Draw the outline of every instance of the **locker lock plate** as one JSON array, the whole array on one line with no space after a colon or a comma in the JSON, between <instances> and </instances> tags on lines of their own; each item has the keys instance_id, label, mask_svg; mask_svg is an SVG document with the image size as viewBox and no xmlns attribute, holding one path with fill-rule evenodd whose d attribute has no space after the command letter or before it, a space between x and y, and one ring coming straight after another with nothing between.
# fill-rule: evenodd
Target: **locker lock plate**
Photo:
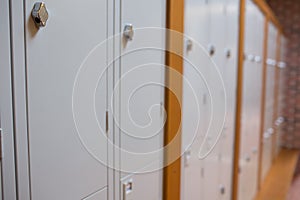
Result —
<instances>
[{"instance_id":1,"label":"locker lock plate","mask_svg":"<svg viewBox=\"0 0 300 200\"><path fill-rule=\"evenodd\" d=\"M31 13L32 18L35 24L38 28L46 26L46 23L48 19L48 12L46 8L45 3L41 2L36 2L38 3L35 3Z\"/></svg>"}]
</instances>

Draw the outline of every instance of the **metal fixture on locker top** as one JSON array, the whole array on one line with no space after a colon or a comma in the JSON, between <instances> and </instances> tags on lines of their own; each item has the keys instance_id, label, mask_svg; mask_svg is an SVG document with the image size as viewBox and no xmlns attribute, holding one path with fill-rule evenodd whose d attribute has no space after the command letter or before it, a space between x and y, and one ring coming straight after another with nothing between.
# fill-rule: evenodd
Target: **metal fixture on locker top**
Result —
<instances>
[{"instance_id":1,"label":"metal fixture on locker top","mask_svg":"<svg viewBox=\"0 0 300 200\"><path fill-rule=\"evenodd\" d=\"M262 59L261 56L255 56L254 60L255 60L256 63L261 63Z\"/></svg>"},{"instance_id":2,"label":"metal fixture on locker top","mask_svg":"<svg viewBox=\"0 0 300 200\"><path fill-rule=\"evenodd\" d=\"M255 60L255 56L251 54L247 55L248 62L249 61L254 62Z\"/></svg>"},{"instance_id":3,"label":"metal fixture on locker top","mask_svg":"<svg viewBox=\"0 0 300 200\"><path fill-rule=\"evenodd\" d=\"M287 67L286 66L286 63L284 62L278 62L278 65L277 66L282 69L283 68Z\"/></svg>"},{"instance_id":4,"label":"metal fixture on locker top","mask_svg":"<svg viewBox=\"0 0 300 200\"><path fill-rule=\"evenodd\" d=\"M268 58L266 61L266 63L267 65L275 67L277 63L275 60Z\"/></svg>"},{"instance_id":5,"label":"metal fixture on locker top","mask_svg":"<svg viewBox=\"0 0 300 200\"><path fill-rule=\"evenodd\" d=\"M35 3L31 13L31 15L33 19L35 24L38 28L46 26L46 23L48 19L48 12L46 8L45 3L41 2L36 2L38 3Z\"/></svg>"},{"instance_id":6,"label":"metal fixture on locker top","mask_svg":"<svg viewBox=\"0 0 300 200\"><path fill-rule=\"evenodd\" d=\"M224 52L225 52L226 59L227 57L229 59L231 56L231 50L228 48L226 48Z\"/></svg>"},{"instance_id":7,"label":"metal fixture on locker top","mask_svg":"<svg viewBox=\"0 0 300 200\"><path fill-rule=\"evenodd\" d=\"M126 40L131 41L133 38L134 34L133 25L131 24L125 24L123 32L123 34Z\"/></svg>"},{"instance_id":8,"label":"metal fixture on locker top","mask_svg":"<svg viewBox=\"0 0 300 200\"><path fill-rule=\"evenodd\" d=\"M208 44L208 52L210 56L213 56L214 55L216 50L214 45L210 44L209 46Z\"/></svg>"}]
</instances>

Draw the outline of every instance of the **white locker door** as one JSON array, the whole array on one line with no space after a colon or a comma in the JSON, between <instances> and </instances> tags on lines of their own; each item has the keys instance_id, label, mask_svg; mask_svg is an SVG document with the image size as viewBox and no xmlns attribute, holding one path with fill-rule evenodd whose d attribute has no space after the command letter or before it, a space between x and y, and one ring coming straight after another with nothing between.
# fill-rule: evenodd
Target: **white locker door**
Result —
<instances>
[{"instance_id":1,"label":"white locker door","mask_svg":"<svg viewBox=\"0 0 300 200\"><path fill-rule=\"evenodd\" d=\"M122 171L120 183L122 188L129 181L132 185L132 191L125 194L121 194L121 199L127 200L131 199L135 200L140 199L151 200L162 199L162 152L156 154L163 146L164 128L163 130L164 118L164 84L165 70L164 66L165 62L165 32L164 32L166 17L166 1L156 0L149 1L131 0L123 0L121 6L121 16L120 27L122 33L125 27L131 26L134 32L132 40L128 39L123 35L121 36L120 75L119 79L120 97L120 165ZM144 173L150 171L152 173Z\"/></svg>"},{"instance_id":2,"label":"white locker door","mask_svg":"<svg viewBox=\"0 0 300 200\"><path fill-rule=\"evenodd\" d=\"M274 105L274 82L276 62L276 40L277 32L274 25L273 24L269 24L268 43L268 55L267 66L266 85L266 89L265 110L264 137L263 151L262 180L263 181L267 174L271 166L272 160L272 152L273 144L272 140L274 131L273 111Z\"/></svg>"},{"instance_id":3,"label":"white locker door","mask_svg":"<svg viewBox=\"0 0 300 200\"><path fill-rule=\"evenodd\" d=\"M260 121L261 121L259 117L261 113L261 105L256 103L261 101L262 76L263 60L262 62L264 31L256 31L254 35L255 39L253 43L254 45L253 51L255 56L255 62L253 65L253 70L252 75L253 79L252 83L255 93L252 93L252 97L251 101L252 101L251 107L252 113L252 126L251 130L252 132L251 137L249 141L251 143L250 150L251 157L250 173L251 175L248 183L249 185L251 197L255 197L257 189L258 159L258 155L260 131ZM257 30L264 30L264 17L260 10L255 5L253 12L255 18L254 19L255 26Z\"/></svg>"},{"instance_id":4,"label":"white locker door","mask_svg":"<svg viewBox=\"0 0 300 200\"><path fill-rule=\"evenodd\" d=\"M239 5L239 1L235 0L227 0L224 14L225 20L225 47L223 56L224 58L224 66L223 75L226 92L227 104L227 109L226 120L224 129L222 137L221 142L222 165L220 175L220 189L223 190L220 194L220 199L228 200L231 199L232 172L233 162L233 152L235 129L235 122L236 100L237 67L238 53L237 49L238 45L238 35Z\"/></svg>"},{"instance_id":5,"label":"white locker door","mask_svg":"<svg viewBox=\"0 0 300 200\"><path fill-rule=\"evenodd\" d=\"M184 62L183 83L182 128L182 151L186 153L182 156L181 178L181 200L193 200L202 199L204 191L205 185L203 170L203 160L199 160L199 153L202 142L207 129L209 110L208 92L204 81L205 77L208 73L208 65L209 59L202 47L205 49L208 38L208 16L209 12L207 10L208 7L206 1L190 0L185 1L185 35Z\"/></svg>"},{"instance_id":6,"label":"white locker door","mask_svg":"<svg viewBox=\"0 0 300 200\"><path fill-rule=\"evenodd\" d=\"M225 20L224 14L225 8L225 4L223 0L209 0L210 22L209 23L209 34L210 32L208 51L210 51L213 46L215 52L211 55L212 59L215 63L222 77L223 75L225 65L224 50L225 49L224 44ZM220 199L220 174L222 166L221 158L222 158L221 148L222 142L220 138L217 143L211 152L205 160L205 188L204 199ZM219 133L216 129L214 130L215 127L212 127L212 133L209 139L213 142L217 140ZM225 93L220 85L215 84L213 88L209 88L218 92L219 95L224 95ZM215 104L213 109L218 109ZM220 109L219 113L220 117L222 114ZM213 78L213 73L212 76L207 78Z\"/></svg>"},{"instance_id":7,"label":"white locker door","mask_svg":"<svg viewBox=\"0 0 300 200\"><path fill-rule=\"evenodd\" d=\"M252 200L251 191L249 185L252 185L251 181L253 174L251 174L252 154L251 149L251 145L250 141L253 134L252 130L253 120L253 114L252 110L253 100L252 93L257 90L253 83L253 68L255 64L253 60L249 59L250 55L254 56L255 48L253 44L255 40L253 33L255 25L254 5L252 1L248 0L246 5L245 34L245 51L246 57L244 61L243 86L243 92L242 103L243 107L242 109L241 142L240 163L239 186L239 200Z\"/></svg>"},{"instance_id":8,"label":"white locker door","mask_svg":"<svg viewBox=\"0 0 300 200\"><path fill-rule=\"evenodd\" d=\"M28 0L26 4L25 16L26 22L26 42L28 110L28 125L30 152L31 192L33 200L45 200L62 199L66 200L83 199L94 199L95 195L100 200L107 200L106 195L97 195L99 191L106 190L107 184L107 167L95 158L102 158L101 162L106 162L107 148L101 136L101 130L97 127L96 115L102 129L105 124L106 98L106 74L104 73L98 86L97 81L101 74L106 68L106 50L105 46L89 55L95 46L106 40L107 36L107 4L106 0L100 1L89 0L83 1L61 0L45 0L45 4L49 14L49 18L45 27L38 29L31 18L31 11L36 1ZM74 117L84 117L84 120L78 121ZM85 58L87 58L86 62L82 65ZM76 91L82 91L78 95ZM79 85L77 81L82 81ZM79 96L83 98L73 98Z\"/></svg>"}]
</instances>

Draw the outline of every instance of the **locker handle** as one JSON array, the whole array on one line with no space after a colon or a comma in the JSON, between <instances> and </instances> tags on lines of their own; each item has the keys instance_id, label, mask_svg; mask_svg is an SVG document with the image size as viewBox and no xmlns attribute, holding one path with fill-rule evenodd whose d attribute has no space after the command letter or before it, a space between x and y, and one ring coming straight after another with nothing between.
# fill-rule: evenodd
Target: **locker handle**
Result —
<instances>
[{"instance_id":1,"label":"locker handle","mask_svg":"<svg viewBox=\"0 0 300 200\"><path fill-rule=\"evenodd\" d=\"M262 60L260 56L255 56L254 60L255 60L256 63L261 63Z\"/></svg>"},{"instance_id":2,"label":"locker handle","mask_svg":"<svg viewBox=\"0 0 300 200\"><path fill-rule=\"evenodd\" d=\"M286 67L286 63L281 61L282 62L278 62L277 67L281 69L285 68Z\"/></svg>"},{"instance_id":3,"label":"locker handle","mask_svg":"<svg viewBox=\"0 0 300 200\"><path fill-rule=\"evenodd\" d=\"M48 12L46 8L45 3L41 2L36 2L34 5L34 6L31 13L32 18L37 28L44 27L46 26L46 23L48 19Z\"/></svg>"},{"instance_id":4,"label":"locker handle","mask_svg":"<svg viewBox=\"0 0 300 200\"><path fill-rule=\"evenodd\" d=\"M255 61L255 56L251 54L250 54L248 55L247 56L247 60L253 62Z\"/></svg>"},{"instance_id":5,"label":"locker handle","mask_svg":"<svg viewBox=\"0 0 300 200\"><path fill-rule=\"evenodd\" d=\"M214 45L210 44L208 47L208 52L210 56L213 56L215 54L216 50Z\"/></svg>"},{"instance_id":6,"label":"locker handle","mask_svg":"<svg viewBox=\"0 0 300 200\"><path fill-rule=\"evenodd\" d=\"M193 43L191 39L188 39L186 42L186 49L187 51L191 51L193 47Z\"/></svg>"},{"instance_id":7,"label":"locker handle","mask_svg":"<svg viewBox=\"0 0 300 200\"><path fill-rule=\"evenodd\" d=\"M123 32L123 35L127 41L131 41L133 39L134 33L133 25L131 24L125 24Z\"/></svg>"},{"instance_id":8,"label":"locker handle","mask_svg":"<svg viewBox=\"0 0 300 200\"><path fill-rule=\"evenodd\" d=\"M225 52L225 55L228 60L231 56L231 50L228 48L226 48L224 52Z\"/></svg>"}]
</instances>

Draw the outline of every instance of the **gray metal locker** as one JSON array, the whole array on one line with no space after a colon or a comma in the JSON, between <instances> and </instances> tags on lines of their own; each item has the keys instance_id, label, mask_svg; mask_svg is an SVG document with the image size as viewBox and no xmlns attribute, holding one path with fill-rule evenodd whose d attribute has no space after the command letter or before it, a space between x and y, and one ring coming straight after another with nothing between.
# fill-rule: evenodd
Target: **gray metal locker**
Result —
<instances>
[{"instance_id":1,"label":"gray metal locker","mask_svg":"<svg viewBox=\"0 0 300 200\"><path fill-rule=\"evenodd\" d=\"M164 101L165 57L165 46L166 42L165 38L166 34L165 30L166 12L166 1L157 0L151 1L138 1L140 0L128 1L126 0L121 2L120 9L120 20L116 24L120 29L120 45L116 55L120 56L119 61L119 76L115 75L116 83L113 90L119 90L119 119L115 119L118 125L119 139L120 143L118 152L120 161L119 166L120 172L115 172L118 174L121 194L117 195L121 200L142 199L148 200L157 199L162 199L162 175L163 153L162 149L164 140L164 123L165 118ZM127 28L133 34L129 37L125 35Z\"/></svg>"},{"instance_id":2,"label":"gray metal locker","mask_svg":"<svg viewBox=\"0 0 300 200\"><path fill-rule=\"evenodd\" d=\"M242 112L241 142L240 163L239 186L238 195L239 199L253 199L256 193L257 187L258 157L260 128L260 119L261 105L256 103L261 101L262 77L262 70L263 63L262 59L263 55L264 20L265 18L257 6L251 1L247 1L246 7L245 36L245 50L244 73L243 77L244 83L243 93Z\"/></svg>"},{"instance_id":3,"label":"gray metal locker","mask_svg":"<svg viewBox=\"0 0 300 200\"><path fill-rule=\"evenodd\" d=\"M93 52L93 48L108 38L108 15L112 14L107 8L107 1L67 1L44 1L49 14L49 18L45 27L38 28L32 19L31 14L35 1L27 1L25 10L26 26L27 96L29 144L31 187L32 199L107 199L108 182L107 177L108 170L105 164L107 157L107 149L106 142L101 135L105 134L97 125L96 116L101 127L105 127L105 115L107 108L106 73L101 77L100 84L97 88L98 77L107 67L106 58L107 54L105 45ZM93 27L88 22L94 21ZM95 97L98 102L93 102Z\"/></svg>"},{"instance_id":4,"label":"gray metal locker","mask_svg":"<svg viewBox=\"0 0 300 200\"><path fill-rule=\"evenodd\" d=\"M223 54L224 62L223 77L226 91L227 103L227 110L226 119L223 132L220 141L221 166L220 169L219 193L220 199L228 200L231 199L232 184L233 152L234 154L233 148L235 132L235 124L236 104L237 70L238 51L239 19L239 1L235 0L229 0L225 2L225 13L224 11L225 23L224 47Z\"/></svg>"},{"instance_id":5,"label":"gray metal locker","mask_svg":"<svg viewBox=\"0 0 300 200\"><path fill-rule=\"evenodd\" d=\"M189 0L185 2L185 35L183 81L182 119L182 151L183 155L181 159L182 166L181 169L181 200L192 199L203 199L205 189L204 172L204 161L199 158L199 154L200 148L203 143L208 128L209 118L210 102L206 83L205 82L211 66L208 62L210 57L206 53L206 48L208 44L209 31L208 33L209 13L207 1L201 1Z\"/></svg>"},{"instance_id":6,"label":"gray metal locker","mask_svg":"<svg viewBox=\"0 0 300 200\"><path fill-rule=\"evenodd\" d=\"M268 53L266 62L267 64L266 87L265 111L264 136L263 144L262 167L262 182L267 174L271 166L272 160L273 159L272 152L273 144L272 140L274 132L274 121L273 117L274 113L273 108L274 110L274 101L275 71L277 63L276 57L277 43L277 31L274 25L270 23L269 25L268 40Z\"/></svg>"}]
</instances>

